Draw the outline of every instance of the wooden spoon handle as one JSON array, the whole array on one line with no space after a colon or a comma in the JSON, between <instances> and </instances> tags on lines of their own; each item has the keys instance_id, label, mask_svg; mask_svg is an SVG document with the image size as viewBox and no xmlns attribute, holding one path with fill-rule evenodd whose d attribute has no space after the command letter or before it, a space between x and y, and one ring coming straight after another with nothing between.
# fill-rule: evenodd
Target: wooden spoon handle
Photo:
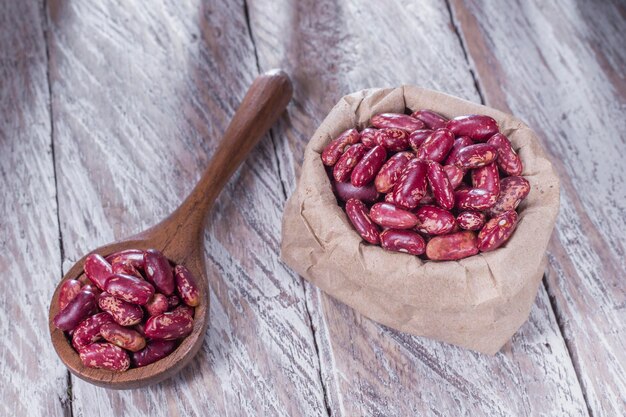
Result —
<instances>
[{"instance_id":1,"label":"wooden spoon handle","mask_svg":"<svg viewBox=\"0 0 626 417\"><path fill-rule=\"evenodd\" d=\"M231 176L246 158L252 149L275 122L285 109L292 96L293 90L289 76L281 70L272 70L258 76L252 84L230 123L206 170L190 194L174 212L161 223L138 236L169 242L177 235L176 239L185 246L202 237L206 217L215 200Z\"/></svg>"},{"instance_id":2,"label":"wooden spoon handle","mask_svg":"<svg viewBox=\"0 0 626 417\"><path fill-rule=\"evenodd\" d=\"M229 125L220 144L214 154L208 167L192 193L192 195L198 192L202 195L204 210L208 211L228 180L246 158L252 149L276 121L283 112L292 96L293 90L289 76L281 70L271 70L257 77L250 87Z\"/></svg>"}]
</instances>

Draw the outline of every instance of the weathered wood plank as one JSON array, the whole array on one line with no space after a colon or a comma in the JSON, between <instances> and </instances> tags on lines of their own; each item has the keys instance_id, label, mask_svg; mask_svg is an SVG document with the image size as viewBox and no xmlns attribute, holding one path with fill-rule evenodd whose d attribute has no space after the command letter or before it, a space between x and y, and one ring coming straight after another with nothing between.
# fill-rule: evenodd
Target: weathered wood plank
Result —
<instances>
[{"instance_id":1,"label":"weathered wood plank","mask_svg":"<svg viewBox=\"0 0 626 417\"><path fill-rule=\"evenodd\" d=\"M50 298L56 284L51 277L61 275L59 235L56 202L47 74L47 63L41 3L8 1L0 1L0 196L0 275L0 374L2 378L0 385L0 415L9 416L44 415L49 416L67 415L70 406L67 391L67 371L57 359L48 334L47 320Z\"/></svg>"},{"instance_id":2,"label":"weathered wood plank","mask_svg":"<svg viewBox=\"0 0 626 417\"><path fill-rule=\"evenodd\" d=\"M253 47L247 29L243 2L218 3L165 1L147 6L141 1L101 1L50 2L51 30L50 54L55 134L59 139L57 158L61 225L63 230L66 266L93 247L137 231L157 221L177 205L194 184L257 70ZM205 343L197 359L176 378L148 389L121 392L105 391L73 378L74 410L75 415L153 415L294 415L313 416L326 415L313 336L306 310L302 285L277 261L282 202L280 178L272 142L266 137L219 198L206 232L206 251L211 290L211 320Z\"/></svg>"},{"instance_id":3,"label":"weathered wood plank","mask_svg":"<svg viewBox=\"0 0 626 417\"><path fill-rule=\"evenodd\" d=\"M626 183L623 155L625 140L626 81L624 73L626 66L626 11L623 2L575 2L563 0L549 3L534 1L519 3L498 10L486 2L474 1L468 2L454 1L454 10L488 101L503 109L510 109L539 131L561 177L562 187L561 211L550 247L550 272L547 280L548 288L590 410L594 416L622 414L626 408L626 294L624 290L626 236Z\"/></svg>"},{"instance_id":4,"label":"weathered wood plank","mask_svg":"<svg viewBox=\"0 0 626 417\"><path fill-rule=\"evenodd\" d=\"M371 322L307 284L307 298L321 355L323 378L332 415L342 416L359 415L587 415L587 410L572 365L543 287L530 319L507 346L494 359L439 343L401 334ZM295 185L294 179L306 142L327 112L343 94L363 88L411 83L440 90L476 101L479 97L458 39L450 24L450 17L445 3L433 1L416 4L317 1L287 2L250 0L252 26L262 68L282 66L291 71L296 81L296 95L290 115L275 130L277 148L286 190L291 193Z\"/></svg>"}]
</instances>

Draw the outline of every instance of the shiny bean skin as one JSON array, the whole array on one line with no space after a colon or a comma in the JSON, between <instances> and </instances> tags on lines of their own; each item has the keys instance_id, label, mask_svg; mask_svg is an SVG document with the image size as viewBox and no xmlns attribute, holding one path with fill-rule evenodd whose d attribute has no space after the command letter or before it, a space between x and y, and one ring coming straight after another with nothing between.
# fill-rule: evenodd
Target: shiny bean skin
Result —
<instances>
[{"instance_id":1,"label":"shiny bean skin","mask_svg":"<svg viewBox=\"0 0 626 417\"><path fill-rule=\"evenodd\" d=\"M485 115L467 115L454 118L447 122L446 127L456 136L467 136L474 140L482 142L487 141L492 136L498 132L498 123L492 118Z\"/></svg>"},{"instance_id":2,"label":"shiny bean skin","mask_svg":"<svg viewBox=\"0 0 626 417\"><path fill-rule=\"evenodd\" d=\"M346 201L352 198L356 198L366 203L372 203L376 201L380 198L380 193L376 189L375 184L370 184L360 187L356 187L349 182L342 183L333 181L333 188L336 196L342 201Z\"/></svg>"},{"instance_id":3,"label":"shiny bean skin","mask_svg":"<svg viewBox=\"0 0 626 417\"><path fill-rule=\"evenodd\" d=\"M356 143L358 144L351 145L341 156L333 168L333 178L338 182L346 182L350 177L351 172L361 159L364 157L368 150L362 143Z\"/></svg>"},{"instance_id":4,"label":"shiny bean skin","mask_svg":"<svg viewBox=\"0 0 626 417\"><path fill-rule=\"evenodd\" d=\"M377 145L369 150L356 165L351 172L350 181L355 187L361 187L370 183L376 176L385 162L386 161L387 153L384 147L379 145Z\"/></svg>"},{"instance_id":5,"label":"shiny bean skin","mask_svg":"<svg viewBox=\"0 0 626 417\"><path fill-rule=\"evenodd\" d=\"M373 222L385 228L404 229L409 229L414 227L417 222L417 218L415 214L397 207L393 204L382 202L373 205L370 211L370 217Z\"/></svg>"},{"instance_id":6,"label":"shiny bean skin","mask_svg":"<svg viewBox=\"0 0 626 417\"><path fill-rule=\"evenodd\" d=\"M73 299L69 301L67 305L55 315L53 322L56 327L62 330L67 331L75 329L79 324L82 321L90 315L96 306L96 298L93 292L82 289Z\"/></svg>"},{"instance_id":7,"label":"shiny bean skin","mask_svg":"<svg viewBox=\"0 0 626 417\"><path fill-rule=\"evenodd\" d=\"M463 169L472 169L487 165L495 161L497 157L497 149L492 145L482 143L470 145L460 149L457 155L455 165Z\"/></svg>"},{"instance_id":8,"label":"shiny bean skin","mask_svg":"<svg viewBox=\"0 0 626 417\"><path fill-rule=\"evenodd\" d=\"M372 244L379 244L379 232L378 227L374 224L369 216L369 211L362 201L355 199L351 199L346 202L346 213L353 226L362 238L366 241Z\"/></svg>"},{"instance_id":9,"label":"shiny bean skin","mask_svg":"<svg viewBox=\"0 0 626 417\"><path fill-rule=\"evenodd\" d=\"M448 155L443 165L453 165L456 161L458 153L462 148L475 144L473 140L466 136L464 136L456 139L453 146Z\"/></svg>"},{"instance_id":10,"label":"shiny bean skin","mask_svg":"<svg viewBox=\"0 0 626 417\"><path fill-rule=\"evenodd\" d=\"M489 220L481 230L478 235L478 247L480 251L485 252L495 250L508 240L516 228L518 221L518 217L515 210L509 210Z\"/></svg>"},{"instance_id":11,"label":"shiny bean skin","mask_svg":"<svg viewBox=\"0 0 626 417\"><path fill-rule=\"evenodd\" d=\"M434 129L445 128L448 121L447 118L431 110L424 109L412 113L411 116L422 121L428 129Z\"/></svg>"},{"instance_id":12,"label":"shiny bean skin","mask_svg":"<svg viewBox=\"0 0 626 417\"><path fill-rule=\"evenodd\" d=\"M427 161L428 167L427 178L434 197L440 207L447 210L451 210L454 206L454 190L446 173L443 168L439 163L432 161Z\"/></svg>"},{"instance_id":13,"label":"shiny bean skin","mask_svg":"<svg viewBox=\"0 0 626 417\"><path fill-rule=\"evenodd\" d=\"M400 207L410 209L416 208L421 199L425 196L427 189L427 166L425 162L413 158L406 166L396 183L393 190L393 199Z\"/></svg>"},{"instance_id":14,"label":"shiny bean skin","mask_svg":"<svg viewBox=\"0 0 626 417\"><path fill-rule=\"evenodd\" d=\"M457 223L460 228L466 230L477 231L481 229L484 225L486 221L486 216L483 212L475 211L463 211L457 215L456 220Z\"/></svg>"},{"instance_id":15,"label":"shiny bean skin","mask_svg":"<svg viewBox=\"0 0 626 417\"><path fill-rule=\"evenodd\" d=\"M415 255L420 255L424 253L426 244L422 236L417 233L410 230L392 229L387 229L380 234L381 245L385 250L400 252Z\"/></svg>"},{"instance_id":16,"label":"shiny bean skin","mask_svg":"<svg viewBox=\"0 0 626 417\"><path fill-rule=\"evenodd\" d=\"M321 156L323 164L327 166L334 166L344 152L347 147L358 142L360 138L359 132L356 129L352 128L345 131L327 145L324 149Z\"/></svg>"},{"instance_id":17,"label":"shiny bean skin","mask_svg":"<svg viewBox=\"0 0 626 417\"><path fill-rule=\"evenodd\" d=\"M501 133L497 133L490 138L487 143L496 147L497 149L498 156L496 161L499 168L509 176L520 176L523 170L523 165L520 158L513 148L511 143L507 137Z\"/></svg>"},{"instance_id":18,"label":"shiny bean skin","mask_svg":"<svg viewBox=\"0 0 626 417\"><path fill-rule=\"evenodd\" d=\"M424 141L435 131L430 129L421 129L414 131L410 134L408 139L410 147L415 151L424 143Z\"/></svg>"},{"instance_id":19,"label":"shiny bean skin","mask_svg":"<svg viewBox=\"0 0 626 417\"><path fill-rule=\"evenodd\" d=\"M434 206L422 206L415 212L418 221L415 227L416 230L422 233L433 235L437 235L449 233L455 228L455 217L450 211Z\"/></svg>"},{"instance_id":20,"label":"shiny bean skin","mask_svg":"<svg viewBox=\"0 0 626 417\"><path fill-rule=\"evenodd\" d=\"M495 204L489 209L488 214L493 217L510 210L515 210L519 205L528 195L530 191L530 183L525 178L517 176L510 177L502 178L500 185L500 194Z\"/></svg>"},{"instance_id":21,"label":"shiny bean skin","mask_svg":"<svg viewBox=\"0 0 626 417\"><path fill-rule=\"evenodd\" d=\"M377 191L381 193L387 193L392 191L397 181L404 169L412 158L415 156L410 152L399 152L387 160L381 168L375 178L375 186Z\"/></svg>"},{"instance_id":22,"label":"shiny bean skin","mask_svg":"<svg viewBox=\"0 0 626 417\"><path fill-rule=\"evenodd\" d=\"M406 150L410 148L409 141L409 135L406 130L395 128L386 128L379 130L376 134L376 140L379 144L383 146L388 150L392 152L397 152Z\"/></svg>"},{"instance_id":23,"label":"shiny bean skin","mask_svg":"<svg viewBox=\"0 0 626 417\"><path fill-rule=\"evenodd\" d=\"M494 194L499 195L500 193L500 178L497 165L494 161L492 163L472 170L471 173L472 184L474 188L478 188L486 190Z\"/></svg>"},{"instance_id":24,"label":"shiny bean skin","mask_svg":"<svg viewBox=\"0 0 626 417\"><path fill-rule=\"evenodd\" d=\"M431 160L437 162L442 162L446 157L454 144L454 136L450 130L444 128L435 130L422 144L416 151L416 157L421 160L426 161Z\"/></svg>"},{"instance_id":25,"label":"shiny bean skin","mask_svg":"<svg viewBox=\"0 0 626 417\"><path fill-rule=\"evenodd\" d=\"M478 210L480 211L490 209L496 202L498 197L499 196L486 190L475 188L469 189L459 189L455 191L455 206L462 210Z\"/></svg>"},{"instance_id":26,"label":"shiny bean skin","mask_svg":"<svg viewBox=\"0 0 626 417\"><path fill-rule=\"evenodd\" d=\"M405 114L397 113L382 113L374 116L370 119L370 123L375 127L379 129L388 128L395 128L404 130L409 133L419 129L424 129L424 123L420 120Z\"/></svg>"}]
</instances>

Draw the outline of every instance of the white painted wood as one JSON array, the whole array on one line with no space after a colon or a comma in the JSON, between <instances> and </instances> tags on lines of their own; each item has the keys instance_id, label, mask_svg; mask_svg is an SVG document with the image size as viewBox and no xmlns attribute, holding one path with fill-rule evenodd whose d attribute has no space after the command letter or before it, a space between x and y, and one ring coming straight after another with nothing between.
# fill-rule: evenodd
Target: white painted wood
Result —
<instances>
[{"instance_id":1,"label":"white painted wood","mask_svg":"<svg viewBox=\"0 0 626 417\"><path fill-rule=\"evenodd\" d=\"M581 2L563 0L555 2L528 1L497 11L491 2L455 2L455 8L466 42L474 57L481 57L474 61L488 100L519 115L538 131L558 170L562 186L562 206L550 247L548 288L591 413L595 416L622 415L626 409L626 295L626 265L624 255L626 248L626 178L624 171L626 88L624 74L626 51L624 47L625 11L623 2Z\"/></svg>"},{"instance_id":2,"label":"white painted wood","mask_svg":"<svg viewBox=\"0 0 626 417\"><path fill-rule=\"evenodd\" d=\"M59 233L56 212L54 170L51 148L51 131L46 63L46 54L41 9L35 2L0 1L0 276L0 416L67 416L70 405L67 393L67 370L57 358L49 338L48 327L48 309L56 278L61 276Z\"/></svg>"},{"instance_id":3,"label":"white painted wood","mask_svg":"<svg viewBox=\"0 0 626 417\"><path fill-rule=\"evenodd\" d=\"M312 316L322 363L322 374L332 415L342 416L363 415L403 416L410 415L587 415L586 406L570 358L543 288L529 320L503 352L491 358L439 343L400 334L371 322L307 284L308 306ZM295 75L296 93L292 112L274 131L284 183L289 194L293 189L304 146L328 111L342 95L363 88L375 86L393 86L409 83L440 90L476 101L480 100L459 40L453 30L446 4L434 1L411 4L396 2L375 3L354 1L337 3L332 1L274 2L251 0L251 22L262 68L282 66ZM290 19L281 18L286 12Z\"/></svg>"},{"instance_id":4,"label":"white painted wood","mask_svg":"<svg viewBox=\"0 0 626 417\"><path fill-rule=\"evenodd\" d=\"M257 70L253 48L247 31L243 3L164 2L152 3L121 1L51 2L51 72L54 101L56 149L61 226L63 231L66 266L93 247L137 231L152 224L174 208L191 189ZM210 326L200 354L178 377L153 387L123 392L106 391L73 378L73 411L76 416L262 415L313 416L326 415L313 337L305 307L301 281L293 276L277 261L282 207L281 187L273 145L266 137L229 184L215 206L206 235L206 251L211 289Z\"/></svg>"}]
</instances>

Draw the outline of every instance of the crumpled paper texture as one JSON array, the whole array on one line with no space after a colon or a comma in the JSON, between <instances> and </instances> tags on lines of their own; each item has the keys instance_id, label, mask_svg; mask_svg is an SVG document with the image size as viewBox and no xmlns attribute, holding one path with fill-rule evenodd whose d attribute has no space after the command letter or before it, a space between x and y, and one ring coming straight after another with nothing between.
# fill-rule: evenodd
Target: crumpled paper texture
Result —
<instances>
[{"instance_id":1,"label":"crumpled paper texture","mask_svg":"<svg viewBox=\"0 0 626 417\"><path fill-rule=\"evenodd\" d=\"M545 252L559 210L559 180L543 151L534 132L520 120L508 114L441 93L413 86L404 86L397 88L363 90L343 97L331 111L312 137L306 148L300 177L296 190L287 202L283 216L281 254L287 265L328 294L350 306L366 317L397 330L442 341L491 355L495 354L511 337L527 319L546 265ZM345 130L356 126L360 130L367 127L371 115L384 112L404 112L405 107L414 110L428 108L450 118L467 114L486 114L497 120L501 130L511 141L524 163L524 177L531 183L531 191L518 209L519 223L515 232L506 244L493 252L483 253L459 261L431 262L407 254L390 252L364 242L353 228L344 212L338 205L320 158L321 153L326 144Z\"/></svg>"}]
</instances>

